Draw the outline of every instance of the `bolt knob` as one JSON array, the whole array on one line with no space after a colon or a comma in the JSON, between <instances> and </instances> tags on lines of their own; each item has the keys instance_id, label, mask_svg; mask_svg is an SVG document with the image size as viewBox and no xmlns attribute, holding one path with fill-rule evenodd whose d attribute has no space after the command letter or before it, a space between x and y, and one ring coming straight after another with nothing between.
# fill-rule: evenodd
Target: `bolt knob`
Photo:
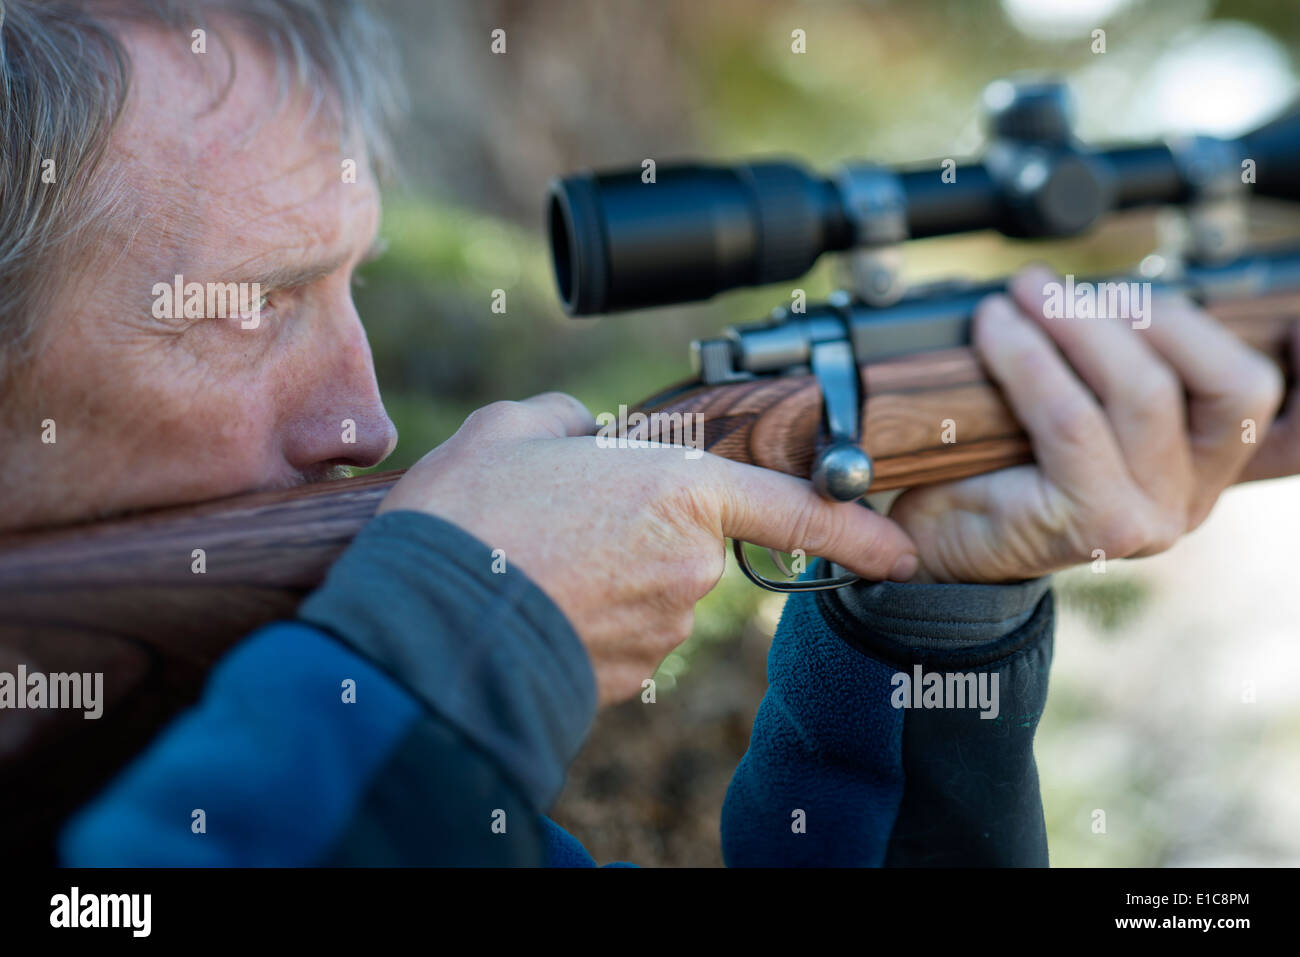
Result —
<instances>
[{"instance_id":1,"label":"bolt knob","mask_svg":"<svg viewBox=\"0 0 1300 957\"><path fill-rule=\"evenodd\" d=\"M812 482L815 489L822 497L840 501L852 501L867 493L872 480L873 466L869 455L857 445L847 442L838 442L827 447L816 459L812 472Z\"/></svg>"}]
</instances>

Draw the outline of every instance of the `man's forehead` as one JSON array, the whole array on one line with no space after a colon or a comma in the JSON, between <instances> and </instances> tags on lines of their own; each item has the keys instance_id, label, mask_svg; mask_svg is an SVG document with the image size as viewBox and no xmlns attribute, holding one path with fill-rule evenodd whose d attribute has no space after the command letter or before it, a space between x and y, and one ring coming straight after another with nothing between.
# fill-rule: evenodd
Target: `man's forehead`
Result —
<instances>
[{"instance_id":1,"label":"man's forehead","mask_svg":"<svg viewBox=\"0 0 1300 957\"><path fill-rule=\"evenodd\" d=\"M255 44L228 30L224 34L229 47L210 41L207 54L194 54L177 34L142 27L123 34L132 59L133 89L123 120L115 134L113 154L130 190L145 204L133 229L138 241L153 242L185 259L201 248L236 243L247 255L322 246L336 252L345 245L369 242L369 235L350 236L360 217L372 230L376 197L363 150L344 158L334 119L325 109L311 110L310 95L300 89L281 99L274 60ZM345 183L340 169L345 158L356 159L356 183Z\"/></svg>"}]
</instances>

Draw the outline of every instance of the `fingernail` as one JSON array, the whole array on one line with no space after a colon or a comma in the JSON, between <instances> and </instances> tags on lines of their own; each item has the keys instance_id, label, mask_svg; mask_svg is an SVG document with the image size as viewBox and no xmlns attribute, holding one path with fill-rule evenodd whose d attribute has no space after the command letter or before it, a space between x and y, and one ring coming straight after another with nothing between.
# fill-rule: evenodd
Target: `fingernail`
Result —
<instances>
[{"instance_id":1,"label":"fingernail","mask_svg":"<svg viewBox=\"0 0 1300 957\"><path fill-rule=\"evenodd\" d=\"M898 559L890 572L888 577L890 581L899 582L909 581L917 572L919 565L918 557L913 554L906 554Z\"/></svg>"}]
</instances>

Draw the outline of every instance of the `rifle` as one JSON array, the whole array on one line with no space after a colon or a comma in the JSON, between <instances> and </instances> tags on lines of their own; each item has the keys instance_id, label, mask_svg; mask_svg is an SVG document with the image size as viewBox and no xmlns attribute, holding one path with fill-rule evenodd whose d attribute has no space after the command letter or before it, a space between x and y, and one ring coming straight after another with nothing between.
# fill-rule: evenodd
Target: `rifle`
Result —
<instances>
[{"instance_id":1,"label":"rifle","mask_svg":"<svg viewBox=\"0 0 1300 957\"><path fill-rule=\"evenodd\" d=\"M1159 268L1136 278L1188 293L1237 334L1274 358L1293 380L1285 344L1300 319L1300 246L1249 252L1244 247L1246 201L1252 195L1295 201L1300 153L1300 114L1292 113L1235 141L1201 137L1175 142L1092 150L1073 137L1065 88L1050 82L1000 82L985 93L992 141L981 159L960 165L930 164L899 170L857 163L823 179L790 162L661 166L650 183L640 170L559 178L548 196L548 226L560 299L574 316L708 298L724 290L800 277L827 251L846 255L853 287L801 312L790 308L693 345L696 376L641 403L643 413L704 415L703 447L715 454L804 477L835 499L969 476L1031 461L1030 444L968 346L974 304L1004 284L948 282L905 290L898 266L907 239L991 229L1022 239L1077 235L1112 211L1148 206L1177 208L1188 224L1186 248L1164 251ZM104 717L89 723L76 711L6 711L0 735L0 848L46 855L57 824L147 743L165 721L196 698L207 670L228 647L263 624L289 616L373 513L401 472L388 472L50 530L25 531L0 537L0 672L20 663L45 672L106 672ZM944 419L953 420L957 442L940 439ZM196 547L205 551L206 572L193 573Z\"/></svg>"}]
</instances>

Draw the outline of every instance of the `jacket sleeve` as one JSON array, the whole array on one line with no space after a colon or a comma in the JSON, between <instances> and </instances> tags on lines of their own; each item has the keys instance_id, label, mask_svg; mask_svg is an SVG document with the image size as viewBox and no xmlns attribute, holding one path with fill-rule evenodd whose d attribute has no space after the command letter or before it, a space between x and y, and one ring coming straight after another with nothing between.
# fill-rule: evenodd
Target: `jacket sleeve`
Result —
<instances>
[{"instance_id":1,"label":"jacket sleeve","mask_svg":"<svg viewBox=\"0 0 1300 957\"><path fill-rule=\"evenodd\" d=\"M748 749L729 787L722 818L723 856L730 866L876 866L1047 865L1046 835L1032 749L1034 733L1045 702L1052 649L1053 607L1048 578L1005 586L878 583L790 597L768 659L769 688L759 708Z\"/></svg>"},{"instance_id":2,"label":"jacket sleeve","mask_svg":"<svg viewBox=\"0 0 1300 957\"><path fill-rule=\"evenodd\" d=\"M371 521L299 610L299 620L266 627L237 647L213 670L199 704L181 716L99 796L66 825L59 844L62 863L75 866L180 866L354 864L543 864L544 835L539 815L553 802L596 711L595 681L585 651L559 609L517 569L495 575L489 548L453 525L417 512L391 512Z\"/></svg>"}]
</instances>

